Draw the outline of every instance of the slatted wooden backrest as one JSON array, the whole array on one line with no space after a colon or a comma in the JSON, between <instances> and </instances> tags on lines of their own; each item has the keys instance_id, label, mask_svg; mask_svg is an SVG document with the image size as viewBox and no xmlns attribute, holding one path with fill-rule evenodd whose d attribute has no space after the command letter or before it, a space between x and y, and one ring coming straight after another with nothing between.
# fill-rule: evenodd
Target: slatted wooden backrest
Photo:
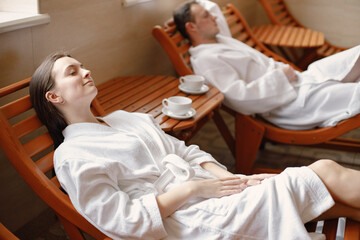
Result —
<instances>
[{"instance_id":1,"label":"slatted wooden backrest","mask_svg":"<svg viewBox=\"0 0 360 240\"><path fill-rule=\"evenodd\" d=\"M286 4L283 0L257 0L261 3L265 10L272 24L279 25L288 25L296 27L305 27L299 23L293 16L289 10Z\"/></svg>"},{"instance_id":2,"label":"slatted wooden backrest","mask_svg":"<svg viewBox=\"0 0 360 240\"><path fill-rule=\"evenodd\" d=\"M171 26L166 28L159 26L155 26L152 31L153 36L157 39L168 55L176 70L180 76L194 74L190 64L190 55L188 51L191 45L189 41L182 36L173 23Z\"/></svg>"},{"instance_id":3,"label":"slatted wooden backrest","mask_svg":"<svg viewBox=\"0 0 360 240\"><path fill-rule=\"evenodd\" d=\"M190 63L190 55L188 51L191 45L188 40L183 38L174 25L170 27L155 26L152 32L154 36L167 53L177 72L181 76L190 74L194 74ZM289 64L298 69L297 67L280 56L270 50L255 38L245 19L239 11L231 4L227 4L223 12L233 37L245 43L263 53L269 57L271 57L278 61L281 61Z\"/></svg>"},{"instance_id":4,"label":"slatted wooden backrest","mask_svg":"<svg viewBox=\"0 0 360 240\"><path fill-rule=\"evenodd\" d=\"M33 110L27 88L31 79L30 78L0 89L0 99L1 103L0 112L0 144L8 159L21 176L38 196L57 213L66 230L71 237L75 239L83 239L76 226L98 239L103 239L107 237L94 227L81 216L74 208L70 201L69 197L60 189L60 185L56 177L52 175L53 169L53 142L45 127L40 121Z\"/></svg>"}]
</instances>

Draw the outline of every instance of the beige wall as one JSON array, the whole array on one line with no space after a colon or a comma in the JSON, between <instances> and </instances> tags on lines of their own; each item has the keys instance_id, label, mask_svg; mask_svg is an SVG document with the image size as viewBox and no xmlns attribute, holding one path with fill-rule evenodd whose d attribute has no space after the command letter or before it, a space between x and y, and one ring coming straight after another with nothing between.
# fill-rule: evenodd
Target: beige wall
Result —
<instances>
[{"instance_id":1,"label":"beige wall","mask_svg":"<svg viewBox=\"0 0 360 240\"><path fill-rule=\"evenodd\" d=\"M174 75L175 73L167 56L151 34L152 27L163 22L170 17L172 10L182 1L164 0L156 0L127 8L121 7L121 0L40 0L40 7L41 13L49 13L51 17L50 24L0 34L0 88L30 76L45 56L57 50L67 50L91 70L96 83L100 83L120 75L151 74ZM306 25L317 27L326 30L330 37L342 44L351 46L359 43L359 11L360 4L358 0L347 0L345 8L338 0L304 1L288 0L290 7L294 8L295 15ZM1 194L0 203L0 221L14 231L43 211L47 207L32 192L17 174L0 149L0 190ZM237 6L251 25L265 23L267 19L256 0L235 0L231 3ZM315 10L321 11L322 16L335 15L337 20L336 24L329 25L319 17ZM219 5L224 5L230 1L218 0ZM341 32L341 36L337 32Z\"/></svg>"}]
</instances>

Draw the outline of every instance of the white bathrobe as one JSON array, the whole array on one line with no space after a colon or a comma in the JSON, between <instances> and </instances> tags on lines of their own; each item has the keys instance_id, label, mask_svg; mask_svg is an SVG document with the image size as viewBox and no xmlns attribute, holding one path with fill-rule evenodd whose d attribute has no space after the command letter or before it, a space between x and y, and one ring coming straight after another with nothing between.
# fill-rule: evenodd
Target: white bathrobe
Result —
<instances>
[{"instance_id":1,"label":"white bathrobe","mask_svg":"<svg viewBox=\"0 0 360 240\"><path fill-rule=\"evenodd\" d=\"M351 83L342 83L341 81L351 70L360 55L360 46L350 49L315 62L310 65L307 71L295 73L298 75L298 81L294 83L289 83L285 75L279 68L285 64L277 62L245 44L232 38L217 35L218 43L212 44L203 44L190 48L191 62L195 74L202 75L206 78L206 83L217 87L225 96L224 104L238 112L248 115L257 113L262 115L267 120L283 128L294 129L310 129L316 127L334 126L340 121L354 116L360 112L360 85L359 81Z\"/></svg>"},{"instance_id":2,"label":"white bathrobe","mask_svg":"<svg viewBox=\"0 0 360 240\"><path fill-rule=\"evenodd\" d=\"M200 163L209 161L219 164L211 156L193 145L186 147L183 142L164 133L150 115L117 111L103 118L110 127L94 123L81 123L69 125L63 132L65 140L55 151L54 165L57 176L62 186L67 193L78 212L101 231L115 239L222 239L278 239L310 239L310 235L306 232L303 223L315 218L335 204L326 188L314 172L308 167L288 169L281 175L265 180L259 185L248 188L241 193L222 198L204 199L193 199L162 221L155 197L188 180L213 178L213 175L201 168Z\"/></svg>"}]
</instances>

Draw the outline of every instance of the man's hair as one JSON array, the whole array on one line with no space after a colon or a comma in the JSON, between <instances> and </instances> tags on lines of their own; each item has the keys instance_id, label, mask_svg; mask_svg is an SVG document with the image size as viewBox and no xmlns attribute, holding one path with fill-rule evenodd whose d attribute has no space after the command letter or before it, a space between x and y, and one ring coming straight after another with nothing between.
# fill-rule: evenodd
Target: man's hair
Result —
<instances>
[{"instance_id":1,"label":"man's hair","mask_svg":"<svg viewBox=\"0 0 360 240\"><path fill-rule=\"evenodd\" d=\"M198 4L198 3L194 1L189 1L191 2L187 2L181 5L175 10L173 14L174 22L178 30L184 38L186 38L190 40L190 38L186 30L185 24L188 22L194 22L193 16L191 14L191 6L194 4Z\"/></svg>"}]
</instances>

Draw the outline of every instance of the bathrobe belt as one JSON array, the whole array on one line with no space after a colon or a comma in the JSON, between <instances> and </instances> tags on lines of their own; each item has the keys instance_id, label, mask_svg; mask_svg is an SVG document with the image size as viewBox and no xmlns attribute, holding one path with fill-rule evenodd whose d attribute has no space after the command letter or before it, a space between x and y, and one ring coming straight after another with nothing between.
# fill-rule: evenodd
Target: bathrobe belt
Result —
<instances>
[{"instance_id":1,"label":"bathrobe belt","mask_svg":"<svg viewBox=\"0 0 360 240\"><path fill-rule=\"evenodd\" d=\"M165 188L170 182L174 180L174 178L181 181L182 182L192 179L195 174L195 173L193 169L189 164L189 163L180 157L174 154L170 154L163 158L161 162L165 169L163 172L159 177L154 183L155 186L159 193L163 193Z\"/></svg>"}]
</instances>

